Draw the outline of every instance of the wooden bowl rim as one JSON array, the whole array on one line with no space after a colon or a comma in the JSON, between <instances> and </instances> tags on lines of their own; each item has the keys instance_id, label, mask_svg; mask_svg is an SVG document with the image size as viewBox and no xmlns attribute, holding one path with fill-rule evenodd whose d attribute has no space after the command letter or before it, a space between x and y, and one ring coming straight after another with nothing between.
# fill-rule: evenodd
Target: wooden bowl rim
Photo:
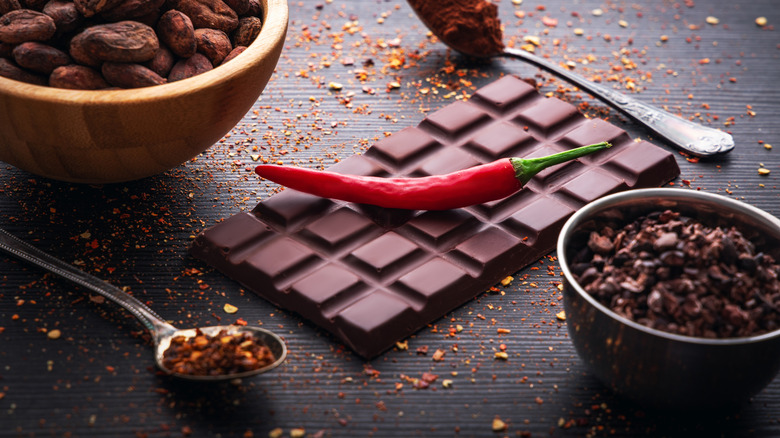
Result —
<instances>
[{"instance_id":1,"label":"wooden bowl rim","mask_svg":"<svg viewBox=\"0 0 780 438\"><path fill-rule=\"evenodd\" d=\"M106 90L73 90L25 83L0 76L0 94L26 100L79 105L92 104L125 104L134 102L162 100L192 93L198 90L207 88L211 85L229 80L266 61L278 44L284 44L289 16L287 0L261 0L263 12L263 24L260 34L245 50L234 59L207 72L179 81L147 87L132 89Z\"/></svg>"}]
</instances>

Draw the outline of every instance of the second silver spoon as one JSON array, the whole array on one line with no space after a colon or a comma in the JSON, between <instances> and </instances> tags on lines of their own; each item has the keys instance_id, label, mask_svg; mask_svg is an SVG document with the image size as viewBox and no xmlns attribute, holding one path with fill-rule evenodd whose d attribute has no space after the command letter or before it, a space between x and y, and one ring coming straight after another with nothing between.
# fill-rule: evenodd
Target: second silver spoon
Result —
<instances>
[{"instance_id":1,"label":"second silver spoon","mask_svg":"<svg viewBox=\"0 0 780 438\"><path fill-rule=\"evenodd\" d=\"M0 249L18 258L34 264L99 294L123 307L140 320L151 333L155 346L155 361L158 367L166 373L182 379L202 381L212 381L229 380L251 376L269 371L280 365L286 359L287 351L284 341L277 335L270 331L257 327L232 325L203 327L196 329L179 329L169 324L142 302L118 288L59 259L36 248L0 228ZM164 365L164 354L175 337L191 338L197 334L197 330L203 334L212 337L222 333L226 335L241 334L250 334L254 341L269 348L276 359L271 363L256 369L231 374L197 375L174 372Z\"/></svg>"}]
</instances>

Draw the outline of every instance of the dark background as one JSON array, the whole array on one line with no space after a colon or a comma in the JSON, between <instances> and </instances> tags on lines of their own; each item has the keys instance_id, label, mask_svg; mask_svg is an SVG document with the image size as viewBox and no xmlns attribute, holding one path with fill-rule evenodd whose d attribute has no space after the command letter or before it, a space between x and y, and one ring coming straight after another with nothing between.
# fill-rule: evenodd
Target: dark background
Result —
<instances>
[{"instance_id":1,"label":"dark background","mask_svg":"<svg viewBox=\"0 0 780 438\"><path fill-rule=\"evenodd\" d=\"M186 253L194 234L235 213L251 209L277 187L258 181L252 170L258 159L319 168L361 151L386 134L417 124L424 116L509 73L537 79L542 91L577 104L590 116L606 118L636 137L666 146L650 134L566 83L517 60L472 61L455 54L430 37L404 1L291 0L288 38L275 75L251 112L221 141L196 158L162 175L130 183L96 186L56 182L0 164L0 227L132 293L180 328L242 320L274 330L287 339L289 360L274 372L236 384L202 385L173 381L154 371L151 344L139 323L115 306L38 269L0 255L0 437L136 436L141 437L216 436L220 437L308 436L780 436L780 382L776 381L736 413L689 413L654 412L615 397L590 376L570 343L564 323L554 316L561 310L559 265L549 256L518 272L501 292L486 292L409 338L407 351L392 350L371 361L363 361L326 334L288 311L277 309ZM733 133L737 149L721 159L695 161L675 153L682 172L673 186L728 195L780 216L777 179L780 174L780 43L777 1L636 1L499 1L506 43L521 46L526 35L540 38L536 53L573 65L575 70L672 112ZM428 389L416 389L412 383L426 372L440 376ZM508 361L493 359L500 344L507 345ZM491 430L496 417L508 426L501 432ZM436 349L447 351L442 362L431 360ZM234 315L222 310L226 303L239 307ZM457 324L465 328L455 337L447 335ZM48 339L47 331L61 330L59 339ZM772 172L764 177L757 173L761 164ZM762 15L769 21L763 28L754 23ZM427 345L428 355L416 352Z\"/></svg>"}]
</instances>

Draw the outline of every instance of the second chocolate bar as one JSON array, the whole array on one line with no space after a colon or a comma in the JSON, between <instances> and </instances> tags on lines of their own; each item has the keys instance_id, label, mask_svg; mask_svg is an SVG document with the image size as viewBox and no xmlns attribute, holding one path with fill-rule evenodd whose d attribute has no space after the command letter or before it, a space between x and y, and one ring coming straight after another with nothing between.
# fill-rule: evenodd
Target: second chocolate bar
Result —
<instances>
[{"instance_id":1,"label":"second chocolate bar","mask_svg":"<svg viewBox=\"0 0 780 438\"><path fill-rule=\"evenodd\" d=\"M376 143L363 154L353 156L328 169L344 173L381 176L419 176L446 173L509 156L535 157L602 141L612 142L613 148L541 171L519 192L505 199L463 209L443 211L390 210L320 198L287 189L258 204L252 212L237 214L197 235L190 252L276 305L294 311L332 333L359 355L370 359L530 263L552 251L564 221L581 206L604 195L632 188L659 186L680 174L674 155L645 141L635 142L623 130L602 120L585 118L569 102L541 96L532 86L517 77L507 76L479 89L469 101L457 101L426 117L418 126L406 128Z\"/></svg>"}]
</instances>

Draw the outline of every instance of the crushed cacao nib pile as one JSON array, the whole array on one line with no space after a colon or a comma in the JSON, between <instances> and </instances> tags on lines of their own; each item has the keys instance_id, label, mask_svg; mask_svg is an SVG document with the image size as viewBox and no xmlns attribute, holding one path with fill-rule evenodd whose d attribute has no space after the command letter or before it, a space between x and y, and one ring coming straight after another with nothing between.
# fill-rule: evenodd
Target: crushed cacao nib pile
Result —
<instances>
[{"instance_id":1,"label":"crushed cacao nib pile","mask_svg":"<svg viewBox=\"0 0 780 438\"><path fill-rule=\"evenodd\" d=\"M173 338L169 347L163 354L163 364L167 369L177 373L196 376L209 376L233 374L255 370L273 363L276 359L274 354L267 346L260 343L248 333L238 333L230 334L223 330L215 336L209 336L198 330L195 336L191 337L178 336Z\"/></svg>"},{"instance_id":2,"label":"crushed cacao nib pile","mask_svg":"<svg viewBox=\"0 0 780 438\"><path fill-rule=\"evenodd\" d=\"M733 227L710 227L677 212L667 210L650 213L621 228L606 226L590 234L587 247L574 257L573 274L584 289L600 302L622 316L655 329L682 335L707 338L722 338L752 336L780 329L780 282L778 278L780 267L770 255L756 251L753 244Z\"/></svg>"}]
</instances>

